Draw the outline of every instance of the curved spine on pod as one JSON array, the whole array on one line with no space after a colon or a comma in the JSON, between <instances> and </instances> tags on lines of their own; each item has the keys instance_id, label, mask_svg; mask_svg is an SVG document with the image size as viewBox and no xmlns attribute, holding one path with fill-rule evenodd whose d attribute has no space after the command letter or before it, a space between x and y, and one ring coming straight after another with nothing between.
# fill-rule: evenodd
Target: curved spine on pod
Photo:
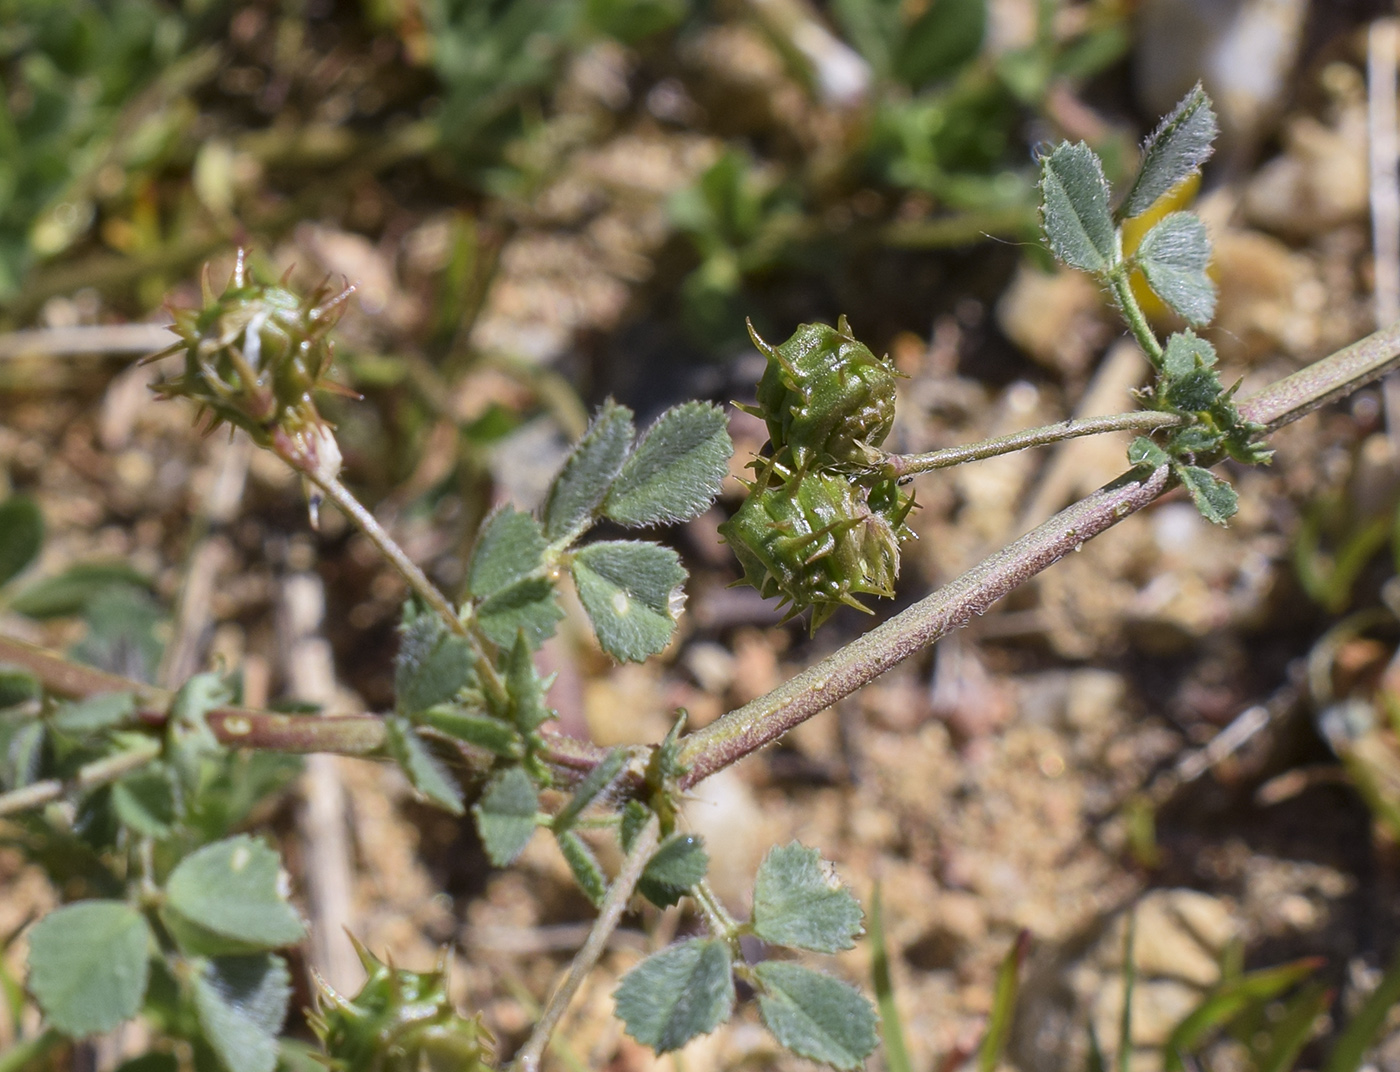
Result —
<instances>
[{"instance_id":1,"label":"curved spine on pod","mask_svg":"<svg viewBox=\"0 0 1400 1072\"><path fill-rule=\"evenodd\" d=\"M843 604L870 613L858 595L892 596L899 569L899 540L908 533L901 524L912 505L912 497L903 497L892 485L886 498L872 506L867 490L840 473L815 472L797 473L775 463L763 478L751 485L748 497L737 513L720 527L721 535L733 549L745 573L739 584L750 584L766 598L781 597L781 605L791 604L788 619L811 606L813 630Z\"/></svg>"}]
</instances>

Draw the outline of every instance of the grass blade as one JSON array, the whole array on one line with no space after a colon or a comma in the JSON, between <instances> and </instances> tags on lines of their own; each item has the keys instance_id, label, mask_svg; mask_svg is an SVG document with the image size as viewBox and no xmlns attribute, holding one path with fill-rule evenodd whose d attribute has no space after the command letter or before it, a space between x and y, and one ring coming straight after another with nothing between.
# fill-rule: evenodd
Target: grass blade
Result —
<instances>
[{"instance_id":1,"label":"grass blade","mask_svg":"<svg viewBox=\"0 0 1400 1072\"><path fill-rule=\"evenodd\" d=\"M872 965L873 984L880 1016L880 1029L884 1043L886 1072L913 1072L896 1003L883 924L882 888L876 883L871 902L868 923L871 946L873 952Z\"/></svg>"}]
</instances>

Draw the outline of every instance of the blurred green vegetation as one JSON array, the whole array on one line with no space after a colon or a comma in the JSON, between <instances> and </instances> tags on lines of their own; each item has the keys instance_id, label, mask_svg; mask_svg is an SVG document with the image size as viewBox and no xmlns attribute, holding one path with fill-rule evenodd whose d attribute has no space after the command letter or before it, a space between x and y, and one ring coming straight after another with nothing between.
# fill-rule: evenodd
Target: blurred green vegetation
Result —
<instances>
[{"instance_id":1,"label":"blurred green vegetation","mask_svg":"<svg viewBox=\"0 0 1400 1072\"><path fill-rule=\"evenodd\" d=\"M1034 226L1029 130L1044 119L1047 99L1059 84L1077 85L1121 56L1128 45L1121 4L1104 0L1081 7L1073 30L1056 30L1057 3L1042 0L1032 43L991 54L985 0L936 0L921 7L896 0L838 0L826 13L792 0L726 4L659 0L369 0L360 5L319 3L233 5L219 0L5 1L0 9L0 69L6 89L0 134L0 304L12 325L26 322L48 297L95 285L126 315L144 313L202 258L245 236L267 244L307 218L382 237L383 220L355 218L355 187L368 179L397 180L409 195L399 207L418 214L461 206L472 219L509 227L530 216L530 199L568 164L570 152L605 138L634 117L652 84L677 77L693 99L706 100L705 73L687 62L696 42L721 25L760 31L808 100L797 120L772 108L738 128L722 108L700 109L682 125L724 139L728 147L697 183L674 199L672 223L691 242L697 263L681 285L684 316L702 346L733 337L749 280L783 266L800 278L831 262L831 247L964 245L986 233L1030 234ZM564 68L603 41L625 49L634 92L602 123L558 96ZM829 41L825 58L797 45L811 39L814 28ZM840 95L830 91L833 62L850 84Z\"/></svg>"}]
</instances>

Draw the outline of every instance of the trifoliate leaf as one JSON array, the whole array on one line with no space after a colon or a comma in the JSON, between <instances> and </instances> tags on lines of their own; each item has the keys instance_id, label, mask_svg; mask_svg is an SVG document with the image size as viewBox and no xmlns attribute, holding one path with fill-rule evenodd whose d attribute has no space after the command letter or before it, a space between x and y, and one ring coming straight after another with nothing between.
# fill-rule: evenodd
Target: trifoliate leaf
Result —
<instances>
[{"instance_id":1,"label":"trifoliate leaf","mask_svg":"<svg viewBox=\"0 0 1400 1072\"><path fill-rule=\"evenodd\" d=\"M1146 465L1155 468L1170 462L1170 457L1163 449L1150 439L1146 437L1136 437L1130 445L1128 451L1128 461L1132 466Z\"/></svg>"},{"instance_id":2,"label":"trifoliate leaf","mask_svg":"<svg viewBox=\"0 0 1400 1072\"><path fill-rule=\"evenodd\" d=\"M1191 324L1207 324L1214 315L1217 288L1206 272L1211 256L1211 247L1203 222L1192 212L1173 212L1166 216L1148 231L1135 252L1134 259L1153 291Z\"/></svg>"},{"instance_id":3,"label":"trifoliate leaf","mask_svg":"<svg viewBox=\"0 0 1400 1072\"><path fill-rule=\"evenodd\" d=\"M700 515L713 502L728 471L728 461L734 450L723 412L718 406L690 401L666 411L643 436L635 451L627 458L603 505L607 518L634 527L681 521Z\"/></svg>"},{"instance_id":4,"label":"trifoliate leaf","mask_svg":"<svg viewBox=\"0 0 1400 1072\"><path fill-rule=\"evenodd\" d=\"M624 976L615 994L617 1016L623 1020L627 1034L661 1054L677 1050L693 1038L711 1031L731 1016L735 997L728 944L718 939L691 939L670 947L643 960Z\"/></svg>"},{"instance_id":5,"label":"trifoliate leaf","mask_svg":"<svg viewBox=\"0 0 1400 1072\"><path fill-rule=\"evenodd\" d=\"M1223 526L1238 511L1238 495L1230 484L1201 467L1185 465L1178 465L1175 472L1189 492L1198 510L1207 520Z\"/></svg>"},{"instance_id":6,"label":"trifoliate leaf","mask_svg":"<svg viewBox=\"0 0 1400 1072\"><path fill-rule=\"evenodd\" d=\"M663 840L647 865L637 886L637 891L660 908L676 904L680 898L704 878L708 867L709 858L703 847L703 839L697 835L673 834Z\"/></svg>"},{"instance_id":7,"label":"trifoliate leaf","mask_svg":"<svg viewBox=\"0 0 1400 1072\"><path fill-rule=\"evenodd\" d=\"M683 584L687 575L674 551L655 544L633 541L610 541L591 544L580 549L572 558L571 569L579 595L603 649L618 659L639 662L663 650L670 641L683 600Z\"/></svg>"},{"instance_id":8,"label":"trifoliate leaf","mask_svg":"<svg viewBox=\"0 0 1400 1072\"><path fill-rule=\"evenodd\" d=\"M555 712L545 705L545 694L549 683L539 677L533 659L532 650L522 630L518 635L506 664L506 686L509 699L512 720L521 733L529 734L545 722L555 717Z\"/></svg>"},{"instance_id":9,"label":"trifoliate leaf","mask_svg":"<svg viewBox=\"0 0 1400 1072\"><path fill-rule=\"evenodd\" d=\"M44 527L42 515L33 500L25 496L12 496L0 504L0 585L3 585L30 565L38 555L43 543Z\"/></svg>"},{"instance_id":10,"label":"trifoliate leaf","mask_svg":"<svg viewBox=\"0 0 1400 1072\"><path fill-rule=\"evenodd\" d=\"M49 913L29 932L29 987L49 1022L70 1037L79 1038L105 1032L134 1017L140 1009L148 983L150 950L153 939L148 923L140 913L122 902L93 900L74 903Z\"/></svg>"},{"instance_id":11,"label":"trifoliate leaf","mask_svg":"<svg viewBox=\"0 0 1400 1072\"><path fill-rule=\"evenodd\" d=\"M302 922L285 897L279 854L260 840L243 835L208 844L181 860L167 882L160 916L185 954L216 956L260 952L299 942L305 934Z\"/></svg>"},{"instance_id":12,"label":"trifoliate leaf","mask_svg":"<svg viewBox=\"0 0 1400 1072\"><path fill-rule=\"evenodd\" d=\"M595 907L600 905L606 893L607 882L602 870L590 848L576 833L570 830L556 831L558 845L575 879L584 893Z\"/></svg>"},{"instance_id":13,"label":"trifoliate leaf","mask_svg":"<svg viewBox=\"0 0 1400 1072\"><path fill-rule=\"evenodd\" d=\"M1196 172L1212 152L1219 127L1209 99L1199 82L1161 122L1144 144L1142 164L1133 186L1118 211L1118 218L1132 218L1145 212L1163 195Z\"/></svg>"},{"instance_id":14,"label":"trifoliate leaf","mask_svg":"<svg viewBox=\"0 0 1400 1072\"><path fill-rule=\"evenodd\" d=\"M474 745L506 758L518 758L523 754L524 748L520 735L512 725L494 716L449 705L438 705L418 715L418 722L451 737Z\"/></svg>"},{"instance_id":15,"label":"trifoliate leaf","mask_svg":"<svg viewBox=\"0 0 1400 1072\"><path fill-rule=\"evenodd\" d=\"M475 598L485 598L505 589L541 566L545 547L543 532L539 523L532 515L516 511L513 506L507 505L490 515L482 525L468 570L468 589Z\"/></svg>"},{"instance_id":16,"label":"trifoliate leaf","mask_svg":"<svg viewBox=\"0 0 1400 1072\"><path fill-rule=\"evenodd\" d=\"M551 486L544 509L544 535L551 542L573 539L586 528L621 470L633 440L632 411L609 400L599 409L586 433L576 446Z\"/></svg>"},{"instance_id":17,"label":"trifoliate leaf","mask_svg":"<svg viewBox=\"0 0 1400 1072\"><path fill-rule=\"evenodd\" d=\"M101 694L79 701L59 705L55 710L52 721L55 728L67 734L82 735L97 733L128 721L135 715L135 696L128 692Z\"/></svg>"},{"instance_id":18,"label":"trifoliate leaf","mask_svg":"<svg viewBox=\"0 0 1400 1072\"><path fill-rule=\"evenodd\" d=\"M1084 142L1074 144L1062 143L1042 160L1040 188L1042 192L1042 226L1051 251L1067 265L1091 272L1103 272L1116 266L1120 258L1118 237L1108 206L1108 186L1099 157Z\"/></svg>"},{"instance_id":19,"label":"trifoliate leaf","mask_svg":"<svg viewBox=\"0 0 1400 1072\"><path fill-rule=\"evenodd\" d=\"M216 958L206 963L193 982L195 1005L202 1031L228 1072L273 1072L277 1065L279 1053L278 1034L282 1028L291 994L290 974L282 958L271 954Z\"/></svg>"},{"instance_id":20,"label":"trifoliate leaf","mask_svg":"<svg viewBox=\"0 0 1400 1072\"><path fill-rule=\"evenodd\" d=\"M758 937L773 944L825 953L831 953L851 948L855 937L862 933L862 912L856 899L840 882L830 864L822 860L818 850L807 848L795 842L770 850L760 867L755 886L752 928Z\"/></svg>"},{"instance_id":21,"label":"trifoliate leaf","mask_svg":"<svg viewBox=\"0 0 1400 1072\"><path fill-rule=\"evenodd\" d=\"M401 715L412 715L454 698L473 678L474 655L466 639L449 632L436 614L416 608L410 601L405 606L403 623L400 628L400 648L395 660L395 707Z\"/></svg>"},{"instance_id":22,"label":"trifoliate leaf","mask_svg":"<svg viewBox=\"0 0 1400 1072\"><path fill-rule=\"evenodd\" d=\"M523 629L531 646L537 649L544 640L553 635L556 623L564 616L557 599L554 584L546 578L530 578L511 585L486 598L477 608L476 617L482 632L498 647L508 648L514 644L518 632Z\"/></svg>"},{"instance_id":23,"label":"trifoliate leaf","mask_svg":"<svg viewBox=\"0 0 1400 1072\"><path fill-rule=\"evenodd\" d=\"M454 814L460 815L465 813L461 788L434 754L409 720L401 716L390 716L385 721L388 750L416 790L433 803Z\"/></svg>"},{"instance_id":24,"label":"trifoliate leaf","mask_svg":"<svg viewBox=\"0 0 1400 1072\"><path fill-rule=\"evenodd\" d=\"M482 842L492 863L499 867L507 866L519 856L535 831L538 808L538 793L528 774L521 767L509 767L495 777L472 810Z\"/></svg>"},{"instance_id":25,"label":"trifoliate leaf","mask_svg":"<svg viewBox=\"0 0 1400 1072\"><path fill-rule=\"evenodd\" d=\"M552 826L557 832L569 829L579 816L596 797L610 786L626 765L627 755L623 749L616 748L608 752L576 788L572 797L553 819Z\"/></svg>"},{"instance_id":26,"label":"trifoliate leaf","mask_svg":"<svg viewBox=\"0 0 1400 1072\"><path fill-rule=\"evenodd\" d=\"M857 991L839 980L790 962L766 961L755 966L754 971L761 987L759 995L760 1012L766 1025L781 1044L800 1056L824 1063L841 1070L853 1070L862 1066L877 1044L877 1018L869 1001Z\"/></svg>"}]
</instances>

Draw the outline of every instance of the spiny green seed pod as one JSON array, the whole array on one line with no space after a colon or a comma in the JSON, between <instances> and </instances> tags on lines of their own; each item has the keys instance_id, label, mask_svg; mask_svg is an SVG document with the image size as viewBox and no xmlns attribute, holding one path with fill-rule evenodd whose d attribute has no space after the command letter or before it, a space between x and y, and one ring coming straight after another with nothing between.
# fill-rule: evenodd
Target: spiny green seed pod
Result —
<instances>
[{"instance_id":1,"label":"spiny green seed pod","mask_svg":"<svg viewBox=\"0 0 1400 1072\"><path fill-rule=\"evenodd\" d=\"M307 1018L326 1052L322 1060L336 1072L475 1072L491 1068L488 1051L494 1040L477 1018L462 1018L447 997L448 957L445 951L433 971L421 974L397 969L380 961L352 936L358 956L369 978L354 999L342 996L315 974L317 1008Z\"/></svg>"},{"instance_id":2,"label":"spiny green seed pod","mask_svg":"<svg viewBox=\"0 0 1400 1072\"><path fill-rule=\"evenodd\" d=\"M889 434L894 419L897 375L889 361L877 357L852 335L844 315L835 328L822 324L802 324L787 341L775 347L762 340L749 324L749 331L754 344L769 360L758 387L755 414L765 419L776 458L783 459L786 451L796 472L835 465L860 466L869 464L866 448L878 447Z\"/></svg>"},{"instance_id":3,"label":"spiny green seed pod","mask_svg":"<svg viewBox=\"0 0 1400 1072\"><path fill-rule=\"evenodd\" d=\"M746 574L739 583L753 586L766 598L781 596L781 604L792 603L789 618L811 606L813 631L842 604L870 612L855 596L865 594L891 597L899 566L899 539L908 532L901 525L913 504L912 497L902 497L891 481L868 500L866 490L842 474L808 473L799 477L779 465L772 466L764 485L754 484L739 511L719 528L723 538L731 545Z\"/></svg>"},{"instance_id":4,"label":"spiny green seed pod","mask_svg":"<svg viewBox=\"0 0 1400 1072\"><path fill-rule=\"evenodd\" d=\"M172 310L173 328L180 340L148 360L183 352L184 367L180 375L159 381L153 388L161 398L186 397L198 402L213 428L224 422L244 430L261 446L272 448L297 468L333 479L339 471L340 456L329 426L316 409L314 393L322 389L354 395L330 379L334 347L328 336L355 288L348 286L334 295L325 283L306 299L281 286L264 285L250 279L244 250L239 249L230 282L221 295L215 296L209 283L207 265L202 281L204 306L197 310Z\"/></svg>"}]
</instances>

